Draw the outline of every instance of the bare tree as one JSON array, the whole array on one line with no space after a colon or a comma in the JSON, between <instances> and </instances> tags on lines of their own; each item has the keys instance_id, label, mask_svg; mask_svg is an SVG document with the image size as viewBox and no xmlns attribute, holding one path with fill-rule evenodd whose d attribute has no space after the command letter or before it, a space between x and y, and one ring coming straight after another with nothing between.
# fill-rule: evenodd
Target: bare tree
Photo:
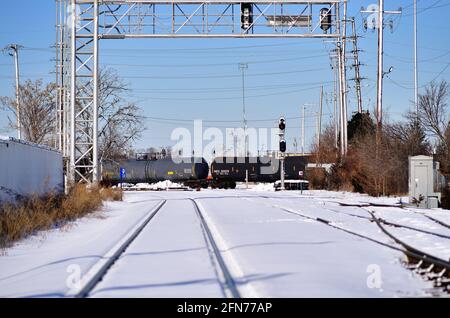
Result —
<instances>
[{"instance_id":1,"label":"bare tree","mask_svg":"<svg viewBox=\"0 0 450 318\"><path fill-rule=\"evenodd\" d=\"M338 155L337 149L335 143L335 136L334 125L330 123L322 130L320 141L320 145L317 144L317 142L312 145L312 153L315 154L314 159L315 160L320 163L334 163L337 161Z\"/></svg>"},{"instance_id":2,"label":"bare tree","mask_svg":"<svg viewBox=\"0 0 450 318\"><path fill-rule=\"evenodd\" d=\"M140 115L141 110L136 104L127 100L130 90L127 84L123 82L113 69L104 69L100 71L99 84L99 152L101 160L114 157L125 156L131 145L140 135L144 129L144 117ZM56 85L51 83L44 87L42 80L33 81L27 80L24 85L20 86L21 110L21 119L24 139L30 141L42 144L54 145L56 117L55 97ZM11 112L16 117L16 105L15 98L7 97L0 97L0 104L2 108ZM17 129L14 118L9 118L9 127Z\"/></svg>"},{"instance_id":3,"label":"bare tree","mask_svg":"<svg viewBox=\"0 0 450 318\"><path fill-rule=\"evenodd\" d=\"M425 132L438 139L440 143L445 143L448 148L445 136L449 120L447 112L447 106L448 108L447 100L449 92L449 85L444 79L438 84L433 81L425 87L425 93L420 95L419 96L418 114L417 118L424 129ZM410 116L414 116L412 113Z\"/></svg>"},{"instance_id":4,"label":"bare tree","mask_svg":"<svg viewBox=\"0 0 450 318\"><path fill-rule=\"evenodd\" d=\"M447 113L449 88L447 82L443 81L438 84L432 82L425 89L425 93L419 97L419 111L418 115L411 113L407 115L407 121L390 124L387 120L382 127L380 138L378 141L373 122L368 114L356 114L349 123L349 136L351 140L348 154L346 158L335 164L329 177L331 187L338 189L351 189L373 195L390 194L402 194L408 191L408 156L431 154L431 146L427 136L434 137L437 141L436 157L441 163L441 170L450 174L450 129L449 118ZM321 155L333 153L322 148L315 150ZM332 149L329 139L327 148ZM378 147L373 146L378 142Z\"/></svg>"},{"instance_id":5,"label":"bare tree","mask_svg":"<svg viewBox=\"0 0 450 318\"><path fill-rule=\"evenodd\" d=\"M34 81L26 80L24 84L19 87L21 122L22 135L24 139L33 142L41 144L53 145L56 117L56 111L54 101L54 95L56 91L56 85L51 83L44 86L42 79ZM17 129L17 123L15 119L17 108L15 97L5 97L0 97L0 102L2 109L11 112L15 118L8 117L9 123L9 127L13 129Z\"/></svg>"},{"instance_id":6,"label":"bare tree","mask_svg":"<svg viewBox=\"0 0 450 318\"><path fill-rule=\"evenodd\" d=\"M398 146L391 150L397 153L401 156L406 156L405 159L409 156L424 155L428 155L431 151L431 146L427 140L425 132L420 124L413 118L409 118L406 122L399 122L389 125L385 125L386 133L387 137L391 139Z\"/></svg>"},{"instance_id":7,"label":"bare tree","mask_svg":"<svg viewBox=\"0 0 450 318\"><path fill-rule=\"evenodd\" d=\"M392 155L392 161L388 162L393 166L394 178L389 178L390 193L406 193L408 190L408 160L409 156L424 155L429 155L431 152L431 146L428 141L423 128L415 118L409 118L409 120L386 125L385 128L386 131L385 136L389 139L390 151Z\"/></svg>"},{"instance_id":8,"label":"bare tree","mask_svg":"<svg viewBox=\"0 0 450 318\"><path fill-rule=\"evenodd\" d=\"M144 117L140 115L141 110L135 103L127 101L125 97L130 91L127 84L120 78L114 70L110 69L104 69L100 71L99 86L99 108L99 133L100 147L99 152L101 160L116 157L125 156L132 142L139 138L144 128Z\"/></svg>"}]
</instances>

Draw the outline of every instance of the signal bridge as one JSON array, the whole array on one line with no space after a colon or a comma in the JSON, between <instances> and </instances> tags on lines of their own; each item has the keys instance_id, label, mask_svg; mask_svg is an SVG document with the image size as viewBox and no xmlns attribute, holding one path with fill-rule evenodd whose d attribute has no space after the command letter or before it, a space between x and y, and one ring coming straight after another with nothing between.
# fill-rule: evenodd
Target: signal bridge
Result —
<instances>
[{"instance_id":1,"label":"signal bridge","mask_svg":"<svg viewBox=\"0 0 450 318\"><path fill-rule=\"evenodd\" d=\"M58 145L66 160L66 169L70 182L99 182L98 132L99 86L99 65L98 58L100 54L99 40L141 38L332 38L342 41L340 6L346 6L346 0L274 0L256 0L245 2L234 0L212 0L206 1L188 0L56 0L57 16L56 74L58 86L57 103L58 113ZM344 8L344 21L346 13Z\"/></svg>"}]
</instances>

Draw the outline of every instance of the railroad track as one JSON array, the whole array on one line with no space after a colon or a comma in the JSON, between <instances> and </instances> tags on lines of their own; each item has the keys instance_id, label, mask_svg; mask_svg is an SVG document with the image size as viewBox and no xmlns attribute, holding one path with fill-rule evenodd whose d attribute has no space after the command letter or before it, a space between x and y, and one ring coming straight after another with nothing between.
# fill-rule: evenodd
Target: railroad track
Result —
<instances>
[{"instance_id":1,"label":"railroad track","mask_svg":"<svg viewBox=\"0 0 450 318\"><path fill-rule=\"evenodd\" d=\"M402 228L409 230L426 234L435 236L446 239L450 239L450 235L443 234L414 227L394 222L391 222L386 220L382 218L376 218L380 221L379 222L383 223L383 224L391 227ZM366 216L350 213L339 211L329 208L323 208L331 212L358 218L368 220L366 221L372 222L374 221L372 216ZM364 207L358 207L360 208L366 212L369 211Z\"/></svg>"},{"instance_id":2,"label":"railroad track","mask_svg":"<svg viewBox=\"0 0 450 318\"><path fill-rule=\"evenodd\" d=\"M167 202L166 200L161 200L158 204L147 213L143 220L136 224L130 232L124 237L112 248L95 264L90 268L86 274L82 276L77 288L72 289L65 295L68 297L83 298L88 297L90 293L103 278L112 266L126 250L129 246L138 236L147 225Z\"/></svg>"},{"instance_id":3,"label":"railroad track","mask_svg":"<svg viewBox=\"0 0 450 318\"><path fill-rule=\"evenodd\" d=\"M430 231L398 223L394 222L391 222L381 218L378 218L379 222L380 222L388 226L407 229L409 230L431 235L446 239L450 239L450 235L443 234ZM374 221L372 216L366 216L340 211L334 210L328 207L324 207L325 210L335 213L349 216L366 220L372 222ZM343 206L357 207L367 212L366 207L370 207L370 205L347 205L337 202L331 201L337 203ZM449 226L442 222L426 215L420 214L429 218L435 222L447 227L450 228ZM262 198L269 199L275 197L261 196ZM279 198L274 198L277 199Z\"/></svg>"},{"instance_id":4,"label":"railroad track","mask_svg":"<svg viewBox=\"0 0 450 318\"><path fill-rule=\"evenodd\" d=\"M438 224L448 229L450 229L450 225L442 221L427 215L424 215L425 217Z\"/></svg>"},{"instance_id":5,"label":"railroad track","mask_svg":"<svg viewBox=\"0 0 450 318\"><path fill-rule=\"evenodd\" d=\"M222 256L219 248L215 240L211 230L204 216L204 214L195 199L189 198L193 204L197 214L200 220L205 239L205 240L211 249L209 249L212 254L211 256L215 259L215 263L219 266L219 270L224 281L221 282L224 293L227 297L236 298L241 298L241 297L235 282Z\"/></svg>"},{"instance_id":6,"label":"railroad track","mask_svg":"<svg viewBox=\"0 0 450 318\"><path fill-rule=\"evenodd\" d=\"M376 217L372 211L367 211L371 215L373 220L383 233L384 233L398 244L402 246L404 250L403 253L406 254L409 260L409 268L416 271L420 274L425 275L430 279L436 281L438 287L445 287L446 291L450 291L450 260L448 261L438 258L413 247L399 239L385 228L383 221Z\"/></svg>"},{"instance_id":7,"label":"railroad track","mask_svg":"<svg viewBox=\"0 0 450 318\"><path fill-rule=\"evenodd\" d=\"M350 204L346 204L342 202L336 201L330 201L338 204L342 206L357 207L364 210L369 207L385 207L398 208L403 209L408 211L422 216L445 228L450 229L450 225L440 220L430 216L423 213L418 212L408 208L407 206L403 205L376 204L372 203ZM391 225L393 226L406 228L417 231L446 238L450 238L450 236L444 235L437 233L424 230L404 225L383 220L386 225ZM346 214L358 217L364 218L364 216L360 216L348 213ZM336 211L328 208L327 209L331 211L340 213L340 211Z\"/></svg>"},{"instance_id":8,"label":"railroad track","mask_svg":"<svg viewBox=\"0 0 450 318\"><path fill-rule=\"evenodd\" d=\"M89 297L91 293L107 274L114 264L126 251L131 244L135 241L150 222L166 203L167 199L161 199L158 204L147 213L143 219L139 222L117 243L96 263L83 275L77 287L70 290L66 293L66 297L83 298ZM219 283L225 297L234 298L240 298L240 294L238 290L235 282L223 258L202 210L194 199L188 198L192 203L196 214L200 222L201 229L207 249L216 272Z\"/></svg>"},{"instance_id":9,"label":"railroad track","mask_svg":"<svg viewBox=\"0 0 450 318\"><path fill-rule=\"evenodd\" d=\"M425 275L427 279L434 281L436 287L443 288L443 291L450 292L450 261L444 260L431 255L413 247L400 240L386 229L382 220L378 219L372 211L364 210L369 213L372 221L375 222L382 232L394 241L398 246L392 245L340 226L336 224L331 220L323 219L325 218L314 217L292 209L272 204L265 204L287 213L299 216L306 219L319 222L340 231L362 238L403 253L407 256L408 260L407 268L415 271L421 275ZM357 216L363 218L363 216Z\"/></svg>"}]
</instances>

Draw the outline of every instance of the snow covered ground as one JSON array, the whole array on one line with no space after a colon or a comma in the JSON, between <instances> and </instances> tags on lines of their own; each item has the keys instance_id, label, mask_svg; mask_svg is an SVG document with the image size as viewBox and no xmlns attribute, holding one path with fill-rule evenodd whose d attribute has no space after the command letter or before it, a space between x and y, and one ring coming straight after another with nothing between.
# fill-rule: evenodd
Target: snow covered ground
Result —
<instances>
[{"instance_id":1,"label":"snow covered ground","mask_svg":"<svg viewBox=\"0 0 450 318\"><path fill-rule=\"evenodd\" d=\"M160 200L151 199L144 202L135 201L107 203L102 212L86 217L63 228L43 232L27 239L4 251L0 258L0 295L4 297L55 297L64 296L70 286L71 274L76 274L77 271L85 272L99 259L148 212L151 208L157 204Z\"/></svg>"},{"instance_id":2,"label":"snow covered ground","mask_svg":"<svg viewBox=\"0 0 450 318\"><path fill-rule=\"evenodd\" d=\"M429 296L444 295L441 291L433 287L433 283L425 280L404 266L405 257L400 251L384 245L399 247L371 221L369 211L389 222L406 225L414 229L388 227L389 231L410 244L446 260L450 257L450 230L428 218L430 216L450 224L450 211L439 210L403 209L392 207L374 207L340 206L340 202L359 204L368 202L388 204L396 204L400 198L373 198L359 194L322 191L298 191L274 192L265 184L250 189L186 191L126 192L124 202L107 203L101 211L63 228L37 234L4 251L0 258L0 297L65 297L79 278L84 274L135 225L162 200L168 201L109 270L89 296L98 297L223 297L224 293L216 264L213 260L191 198L196 200L209 226L240 292L242 297L376 297ZM330 225L316 221L316 217L329 221Z\"/></svg>"},{"instance_id":3,"label":"snow covered ground","mask_svg":"<svg viewBox=\"0 0 450 318\"><path fill-rule=\"evenodd\" d=\"M122 185L124 190L150 190L157 191L173 189L181 189L185 188L182 184L171 182L173 181L166 180L154 183L139 183L135 184L123 183ZM120 187L121 183L117 186Z\"/></svg>"}]
</instances>

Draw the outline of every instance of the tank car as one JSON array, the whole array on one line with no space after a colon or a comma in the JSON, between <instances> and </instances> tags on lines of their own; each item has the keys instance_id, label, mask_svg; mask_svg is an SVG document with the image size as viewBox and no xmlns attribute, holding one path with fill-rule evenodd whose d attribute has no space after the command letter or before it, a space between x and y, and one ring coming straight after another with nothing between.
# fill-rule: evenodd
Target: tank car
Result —
<instances>
[{"instance_id":1,"label":"tank car","mask_svg":"<svg viewBox=\"0 0 450 318\"><path fill-rule=\"evenodd\" d=\"M222 188L234 188L237 182L245 182L247 177L249 182L274 182L280 179L280 162L278 158L262 157L219 157L214 159L211 165L211 174L213 181L212 186ZM300 176L299 171L305 171L307 162L307 158L303 156L289 156L285 158L285 178L292 179L299 179Z\"/></svg>"},{"instance_id":2,"label":"tank car","mask_svg":"<svg viewBox=\"0 0 450 318\"><path fill-rule=\"evenodd\" d=\"M102 179L104 183L111 184L117 184L121 182L120 175L120 168L125 169L125 176L122 181L126 183L139 183L147 182L149 183L168 180L175 182L182 182L202 180L206 180L209 170L207 162L202 158L192 158L180 158L176 161L169 158L154 160L140 160L130 159L111 162L106 162L102 164Z\"/></svg>"}]
</instances>

